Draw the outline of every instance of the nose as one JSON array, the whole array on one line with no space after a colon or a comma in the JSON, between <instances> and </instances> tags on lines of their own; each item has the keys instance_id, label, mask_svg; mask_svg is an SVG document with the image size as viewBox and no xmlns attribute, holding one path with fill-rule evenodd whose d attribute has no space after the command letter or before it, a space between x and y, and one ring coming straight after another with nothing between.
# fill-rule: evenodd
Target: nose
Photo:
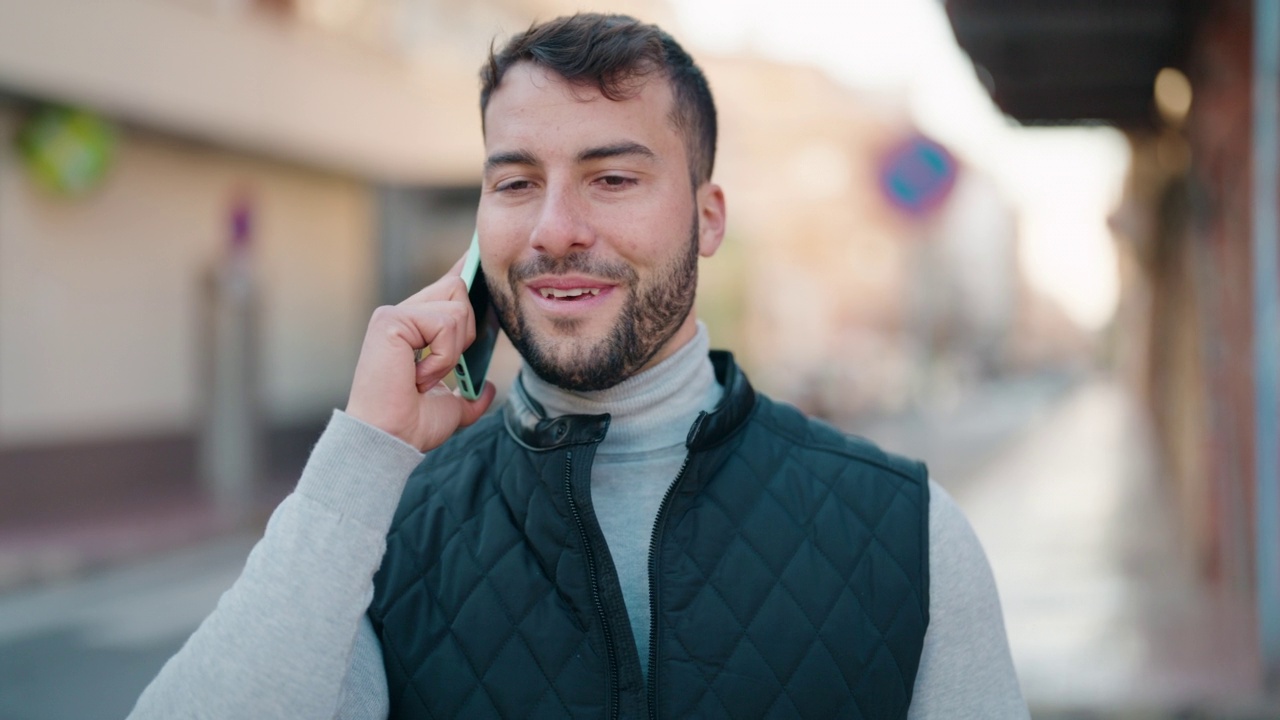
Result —
<instances>
[{"instance_id":1,"label":"nose","mask_svg":"<svg viewBox=\"0 0 1280 720\"><path fill-rule=\"evenodd\" d=\"M536 250L554 257L560 257L589 248L594 242L594 234L587 220L585 199L569 188L549 188L540 207L537 222L530 237L530 244Z\"/></svg>"}]
</instances>

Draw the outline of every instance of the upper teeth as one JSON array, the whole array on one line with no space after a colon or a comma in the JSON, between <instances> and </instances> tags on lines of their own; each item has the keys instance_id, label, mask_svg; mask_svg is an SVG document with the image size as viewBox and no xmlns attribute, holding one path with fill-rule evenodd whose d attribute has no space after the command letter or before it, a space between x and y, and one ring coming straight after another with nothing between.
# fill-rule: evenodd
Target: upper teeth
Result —
<instances>
[{"instance_id":1,"label":"upper teeth","mask_svg":"<svg viewBox=\"0 0 1280 720\"><path fill-rule=\"evenodd\" d=\"M540 289L541 294L546 298L557 297L555 298L572 297L576 297L588 293L594 296L599 294L599 288L579 288L567 289L545 288Z\"/></svg>"}]
</instances>

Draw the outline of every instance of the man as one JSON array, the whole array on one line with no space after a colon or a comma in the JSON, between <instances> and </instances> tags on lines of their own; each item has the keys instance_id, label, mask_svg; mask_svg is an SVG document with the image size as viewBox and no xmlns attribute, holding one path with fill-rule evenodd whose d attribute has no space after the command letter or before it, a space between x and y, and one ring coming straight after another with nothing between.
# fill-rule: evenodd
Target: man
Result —
<instances>
[{"instance_id":1,"label":"man","mask_svg":"<svg viewBox=\"0 0 1280 720\"><path fill-rule=\"evenodd\" d=\"M345 413L335 413L295 491L278 509L236 585L140 698L135 717L324 717L1025 717L989 568L968 524L919 463L891 456L758 395L727 353L713 353L693 310L698 258L713 256L725 232L725 198L711 179L716 133L715 108L702 74L678 44L658 29L621 16L579 15L533 27L489 58L481 98L487 156L477 220L483 266L502 324L526 362L505 408L482 419L494 389L469 403L440 384L476 331L459 268L394 308L380 308L370 321ZM415 365L414 351L426 345L432 353Z\"/></svg>"}]
</instances>

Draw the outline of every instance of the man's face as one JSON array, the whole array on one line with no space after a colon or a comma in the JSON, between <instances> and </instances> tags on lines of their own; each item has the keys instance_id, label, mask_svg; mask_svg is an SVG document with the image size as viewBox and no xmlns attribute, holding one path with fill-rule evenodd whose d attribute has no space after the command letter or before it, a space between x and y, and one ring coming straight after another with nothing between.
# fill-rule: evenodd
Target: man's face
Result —
<instances>
[{"instance_id":1,"label":"man's face","mask_svg":"<svg viewBox=\"0 0 1280 720\"><path fill-rule=\"evenodd\" d=\"M712 255L722 236L724 211L722 191L708 182L694 192L683 137L671 123L672 92L666 78L656 73L630 98L612 102L592 87L571 85L552 72L527 62L509 69L485 110L487 163L477 221L484 269L505 330L532 369L545 380L572 390L594 390L610 387L666 357L695 334L692 304L695 295L698 255Z\"/></svg>"}]
</instances>

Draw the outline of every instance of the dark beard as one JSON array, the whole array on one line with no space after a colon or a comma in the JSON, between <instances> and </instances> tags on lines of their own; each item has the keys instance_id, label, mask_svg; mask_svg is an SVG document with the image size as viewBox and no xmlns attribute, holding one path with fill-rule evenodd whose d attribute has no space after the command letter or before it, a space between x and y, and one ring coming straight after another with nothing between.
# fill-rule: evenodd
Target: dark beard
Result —
<instances>
[{"instance_id":1,"label":"dark beard","mask_svg":"<svg viewBox=\"0 0 1280 720\"><path fill-rule=\"evenodd\" d=\"M641 288L636 272L627 264L595 262L587 253L575 253L558 259L543 255L513 266L508 272L508 291L491 293L501 326L528 366L542 379L564 389L575 391L594 391L610 388L634 375L658 353L675 334L693 307L697 283L698 235L696 214L690 237L685 249L647 287ZM632 291L610 334L594 347L577 348L562 360L556 358L546 345L533 336L516 301L519 280L543 274L565 274L578 272L609 280ZM560 328L571 331L574 321L566 321Z\"/></svg>"}]
</instances>

